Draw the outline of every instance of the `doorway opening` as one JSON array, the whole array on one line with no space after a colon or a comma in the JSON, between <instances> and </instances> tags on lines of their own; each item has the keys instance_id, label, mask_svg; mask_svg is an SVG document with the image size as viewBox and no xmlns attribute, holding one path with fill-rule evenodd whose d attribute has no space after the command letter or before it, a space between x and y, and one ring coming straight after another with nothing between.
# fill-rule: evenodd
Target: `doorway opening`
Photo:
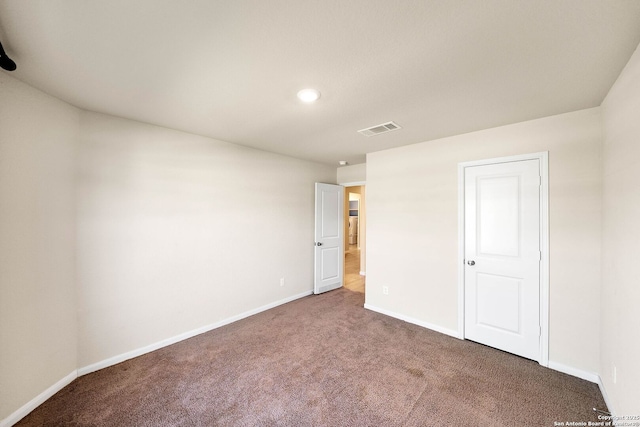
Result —
<instances>
[{"instance_id":1,"label":"doorway opening","mask_svg":"<svg viewBox=\"0 0 640 427\"><path fill-rule=\"evenodd\" d=\"M365 292L366 262L366 220L365 185L354 186L346 187L344 192L345 202L345 221L344 226L345 230L344 267L344 287L353 291L363 293Z\"/></svg>"}]
</instances>

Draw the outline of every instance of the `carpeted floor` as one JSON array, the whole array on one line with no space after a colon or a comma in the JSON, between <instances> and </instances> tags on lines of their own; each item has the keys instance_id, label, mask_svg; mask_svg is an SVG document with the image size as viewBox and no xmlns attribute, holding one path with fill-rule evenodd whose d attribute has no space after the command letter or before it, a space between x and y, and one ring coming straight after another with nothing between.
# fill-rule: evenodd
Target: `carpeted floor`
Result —
<instances>
[{"instance_id":1,"label":"carpeted floor","mask_svg":"<svg viewBox=\"0 0 640 427\"><path fill-rule=\"evenodd\" d=\"M341 289L318 296L307 297L176 344L77 379L22 420L18 426L429 426L553 426L555 422L598 421L591 408L606 408L596 385L540 366L536 363L471 342L459 340L364 309L364 294Z\"/></svg>"}]
</instances>

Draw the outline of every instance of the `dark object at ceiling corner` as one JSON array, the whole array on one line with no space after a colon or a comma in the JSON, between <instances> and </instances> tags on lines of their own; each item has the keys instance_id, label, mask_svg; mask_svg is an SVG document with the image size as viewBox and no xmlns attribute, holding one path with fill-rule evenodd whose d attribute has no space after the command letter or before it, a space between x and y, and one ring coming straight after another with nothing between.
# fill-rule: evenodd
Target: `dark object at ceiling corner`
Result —
<instances>
[{"instance_id":1,"label":"dark object at ceiling corner","mask_svg":"<svg viewBox=\"0 0 640 427\"><path fill-rule=\"evenodd\" d=\"M17 66L16 63L7 56L1 43L0 44L0 67L8 71L12 71L16 70Z\"/></svg>"}]
</instances>

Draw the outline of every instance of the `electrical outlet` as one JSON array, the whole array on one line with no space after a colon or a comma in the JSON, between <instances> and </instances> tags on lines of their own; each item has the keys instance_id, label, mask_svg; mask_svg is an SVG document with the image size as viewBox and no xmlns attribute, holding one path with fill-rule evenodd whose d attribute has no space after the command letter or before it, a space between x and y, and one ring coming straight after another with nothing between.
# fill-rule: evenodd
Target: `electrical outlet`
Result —
<instances>
[{"instance_id":1,"label":"electrical outlet","mask_svg":"<svg viewBox=\"0 0 640 427\"><path fill-rule=\"evenodd\" d=\"M617 368L614 364L612 371L612 379L614 384L618 383L617 382Z\"/></svg>"},{"instance_id":2,"label":"electrical outlet","mask_svg":"<svg viewBox=\"0 0 640 427\"><path fill-rule=\"evenodd\" d=\"M285 278L283 277L281 278L280 279L280 286L284 286L285 284Z\"/></svg>"},{"instance_id":3,"label":"electrical outlet","mask_svg":"<svg viewBox=\"0 0 640 427\"><path fill-rule=\"evenodd\" d=\"M389 290L388 286L383 286L382 289L384 295L388 295L389 294Z\"/></svg>"}]
</instances>

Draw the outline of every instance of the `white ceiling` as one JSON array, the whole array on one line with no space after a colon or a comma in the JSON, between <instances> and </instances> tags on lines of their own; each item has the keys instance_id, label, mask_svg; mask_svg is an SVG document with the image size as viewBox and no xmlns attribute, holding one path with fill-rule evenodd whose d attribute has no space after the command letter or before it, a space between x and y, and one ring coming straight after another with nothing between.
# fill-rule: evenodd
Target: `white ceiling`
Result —
<instances>
[{"instance_id":1,"label":"white ceiling","mask_svg":"<svg viewBox=\"0 0 640 427\"><path fill-rule=\"evenodd\" d=\"M325 0L186 0L1 0L0 5L0 39L19 69L11 74L29 84L81 108L155 124L278 153L335 165L339 159L361 164L368 152L474 131L599 105L640 41L640 0ZM361 136L356 130L393 120L404 129L371 137ZM316 104L306 105L296 100L296 91L306 87L316 87L323 95Z\"/></svg>"}]
</instances>

